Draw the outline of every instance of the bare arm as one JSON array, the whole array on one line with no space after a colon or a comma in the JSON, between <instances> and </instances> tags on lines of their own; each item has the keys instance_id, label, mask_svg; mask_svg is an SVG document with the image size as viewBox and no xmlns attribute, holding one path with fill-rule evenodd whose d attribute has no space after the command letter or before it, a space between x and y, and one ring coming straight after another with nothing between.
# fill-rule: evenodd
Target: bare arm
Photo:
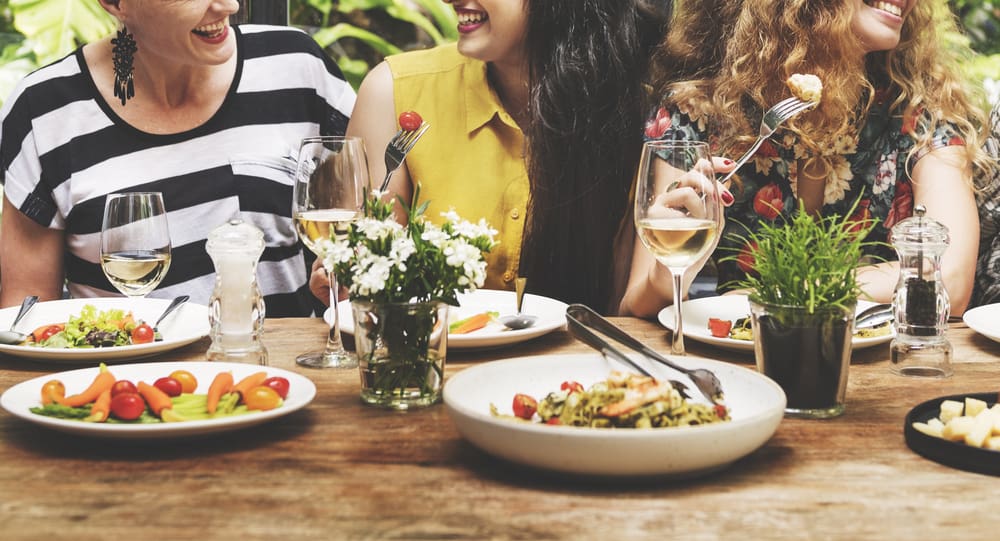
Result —
<instances>
[{"instance_id":1,"label":"bare arm","mask_svg":"<svg viewBox=\"0 0 1000 541\"><path fill-rule=\"evenodd\" d=\"M43 227L24 215L4 197L2 218L0 228L0 275L2 282L0 289L0 306L6 307L20 304L26 295L37 295L43 301L61 298L64 280L64 235L62 231Z\"/></svg>"},{"instance_id":2,"label":"bare arm","mask_svg":"<svg viewBox=\"0 0 1000 541\"><path fill-rule=\"evenodd\" d=\"M979 227L977 207L971 185L971 172L962 149L958 147L946 147L933 151L919 160L912 170L914 204L924 205L927 209L926 216L942 223L949 229L950 244L942 259L942 277L951 302L951 314L957 316L963 314L970 300L973 287L979 240ZM865 292L878 302L890 302L898 279L898 261L860 268L859 278Z\"/></svg>"}]
</instances>

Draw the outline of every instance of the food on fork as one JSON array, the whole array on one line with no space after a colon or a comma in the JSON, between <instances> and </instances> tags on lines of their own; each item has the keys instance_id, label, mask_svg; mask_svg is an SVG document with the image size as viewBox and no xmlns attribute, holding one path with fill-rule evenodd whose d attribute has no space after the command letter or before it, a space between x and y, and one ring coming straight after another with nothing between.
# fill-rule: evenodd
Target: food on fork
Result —
<instances>
[{"instance_id":1,"label":"food on fork","mask_svg":"<svg viewBox=\"0 0 1000 541\"><path fill-rule=\"evenodd\" d=\"M790 88L794 96L804 101L816 103L820 102L823 87L821 80L815 75L794 73L786 81L787 86Z\"/></svg>"},{"instance_id":2,"label":"food on fork","mask_svg":"<svg viewBox=\"0 0 1000 541\"><path fill-rule=\"evenodd\" d=\"M423 122L422 117L417 113L413 111L405 111L399 115L399 124L402 129L408 131L414 131L420 128Z\"/></svg>"}]
</instances>

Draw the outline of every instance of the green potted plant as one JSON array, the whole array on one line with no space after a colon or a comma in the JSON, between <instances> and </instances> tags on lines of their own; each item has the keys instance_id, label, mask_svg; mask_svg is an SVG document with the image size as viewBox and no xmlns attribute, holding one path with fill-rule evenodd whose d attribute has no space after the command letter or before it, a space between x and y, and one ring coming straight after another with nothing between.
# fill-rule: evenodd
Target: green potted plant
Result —
<instances>
[{"instance_id":1,"label":"green potted plant","mask_svg":"<svg viewBox=\"0 0 1000 541\"><path fill-rule=\"evenodd\" d=\"M333 271L339 284L348 289L354 323L355 346L362 379L361 399L368 404L402 410L433 404L440 401L447 345L447 307L458 304L457 294L481 288L485 279L486 263L483 255L495 245L495 232L483 219L474 224L463 220L453 212L442 213L444 220L433 224L423 214L428 205L419 203L419 184L414 192L412 205L396 198L406 211L408 222L404 227L394 220L393 201L381 201L378 191L365 200L365 216L352 224L346 236L333 238L325 249L324 264Z\"/></svg>"},{"instance_id":2,"label":"green potted plant","mask_svg":"<svg viewBox=\"0 0 1000 541\"><path fill-rule=\"evenodd\" d=\"M843 413L857 299L862 293L856 278L856 268L862 259L865 248L876 243L865 240L875 224L875 220L852 221L853 208L844 216L815 217L800 208L789 218L766 223L743 238L746 249L732 258L752 262L753 271L737 285L749 291L755 354L758 370L776 381L787 392L787 415L814 418L834 417Z\"/></svg>"}]
</instances>

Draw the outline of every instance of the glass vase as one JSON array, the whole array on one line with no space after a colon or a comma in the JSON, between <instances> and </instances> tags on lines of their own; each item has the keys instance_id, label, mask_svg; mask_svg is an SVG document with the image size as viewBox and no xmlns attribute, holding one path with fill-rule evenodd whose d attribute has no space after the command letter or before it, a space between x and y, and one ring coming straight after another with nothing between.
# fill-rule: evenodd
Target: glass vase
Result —
<instances>
[{"instance_id":1,"label":"glass vase","mask_svg":"<svg viewBox=\"0 0 1000 541\"><path fill-rule=\"evenodd\" d=\"M431 405L440 401L443 381L447 346L447 327L448 305L438 301L406 303L374 303L352 300L351 304L355 329L355 343L361 378L361 400L367 404L399 410L404 410Z\"/></svg>"},{"instance_id":2,"label":"glass vase","mask_svg":"<svg viewBox=\"0 0 1000 541\"><path fill-rule=\"evenodd\" d=\"M786 416L806 418L828 418L841 415L844 411L851 352L855 306L841 307L820 307L810 313L806 307L754 303L750 301L756 364L759 371L779 384L787 396Z\"/></svg>"}]
</instances>

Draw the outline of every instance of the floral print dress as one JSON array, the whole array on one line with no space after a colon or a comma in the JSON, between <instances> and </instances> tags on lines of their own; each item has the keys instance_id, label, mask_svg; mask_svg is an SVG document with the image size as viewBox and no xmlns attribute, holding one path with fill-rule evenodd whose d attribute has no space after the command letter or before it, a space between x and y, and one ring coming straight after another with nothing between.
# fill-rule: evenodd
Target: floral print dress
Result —
<instances>
[{"instance_id":1,"label":"floral print dress","mask_svg":"<svg viewBox=\"0 0 1000 541\"><path fill-rule=\"evenodd\" d=\"M907 172L925 152L910 156L914 141L910 134L915 125L913 120L904 121L903 117L888 110L891 100L878 93L867 120L856 141L844 137L822 152L834 167L827 180L821 214L844 216L853 209L851 219L860 222L876 218L878 222L867 240L886 242L891 227L912 214L913 205L912 184ZM739 171L743 189L733 189L735 202L727 211L723 235L713 257L718 273L719 293L731 289L752 270L753 262L744 239L759 229L761 224L792 215L798 208L796 163L805 155L791 132L780 128ZM700 113L666 109L661 107L647 123L645 133L646 140L663 140L670 139L707 141L715 148L713 137L706 132L707 119ZM947 124L935 129L932 145L934 149L963 142ZM870 247L867 254L877 260L896 260L896 254L888 244Z\"/></svg>"}]
</instances>

